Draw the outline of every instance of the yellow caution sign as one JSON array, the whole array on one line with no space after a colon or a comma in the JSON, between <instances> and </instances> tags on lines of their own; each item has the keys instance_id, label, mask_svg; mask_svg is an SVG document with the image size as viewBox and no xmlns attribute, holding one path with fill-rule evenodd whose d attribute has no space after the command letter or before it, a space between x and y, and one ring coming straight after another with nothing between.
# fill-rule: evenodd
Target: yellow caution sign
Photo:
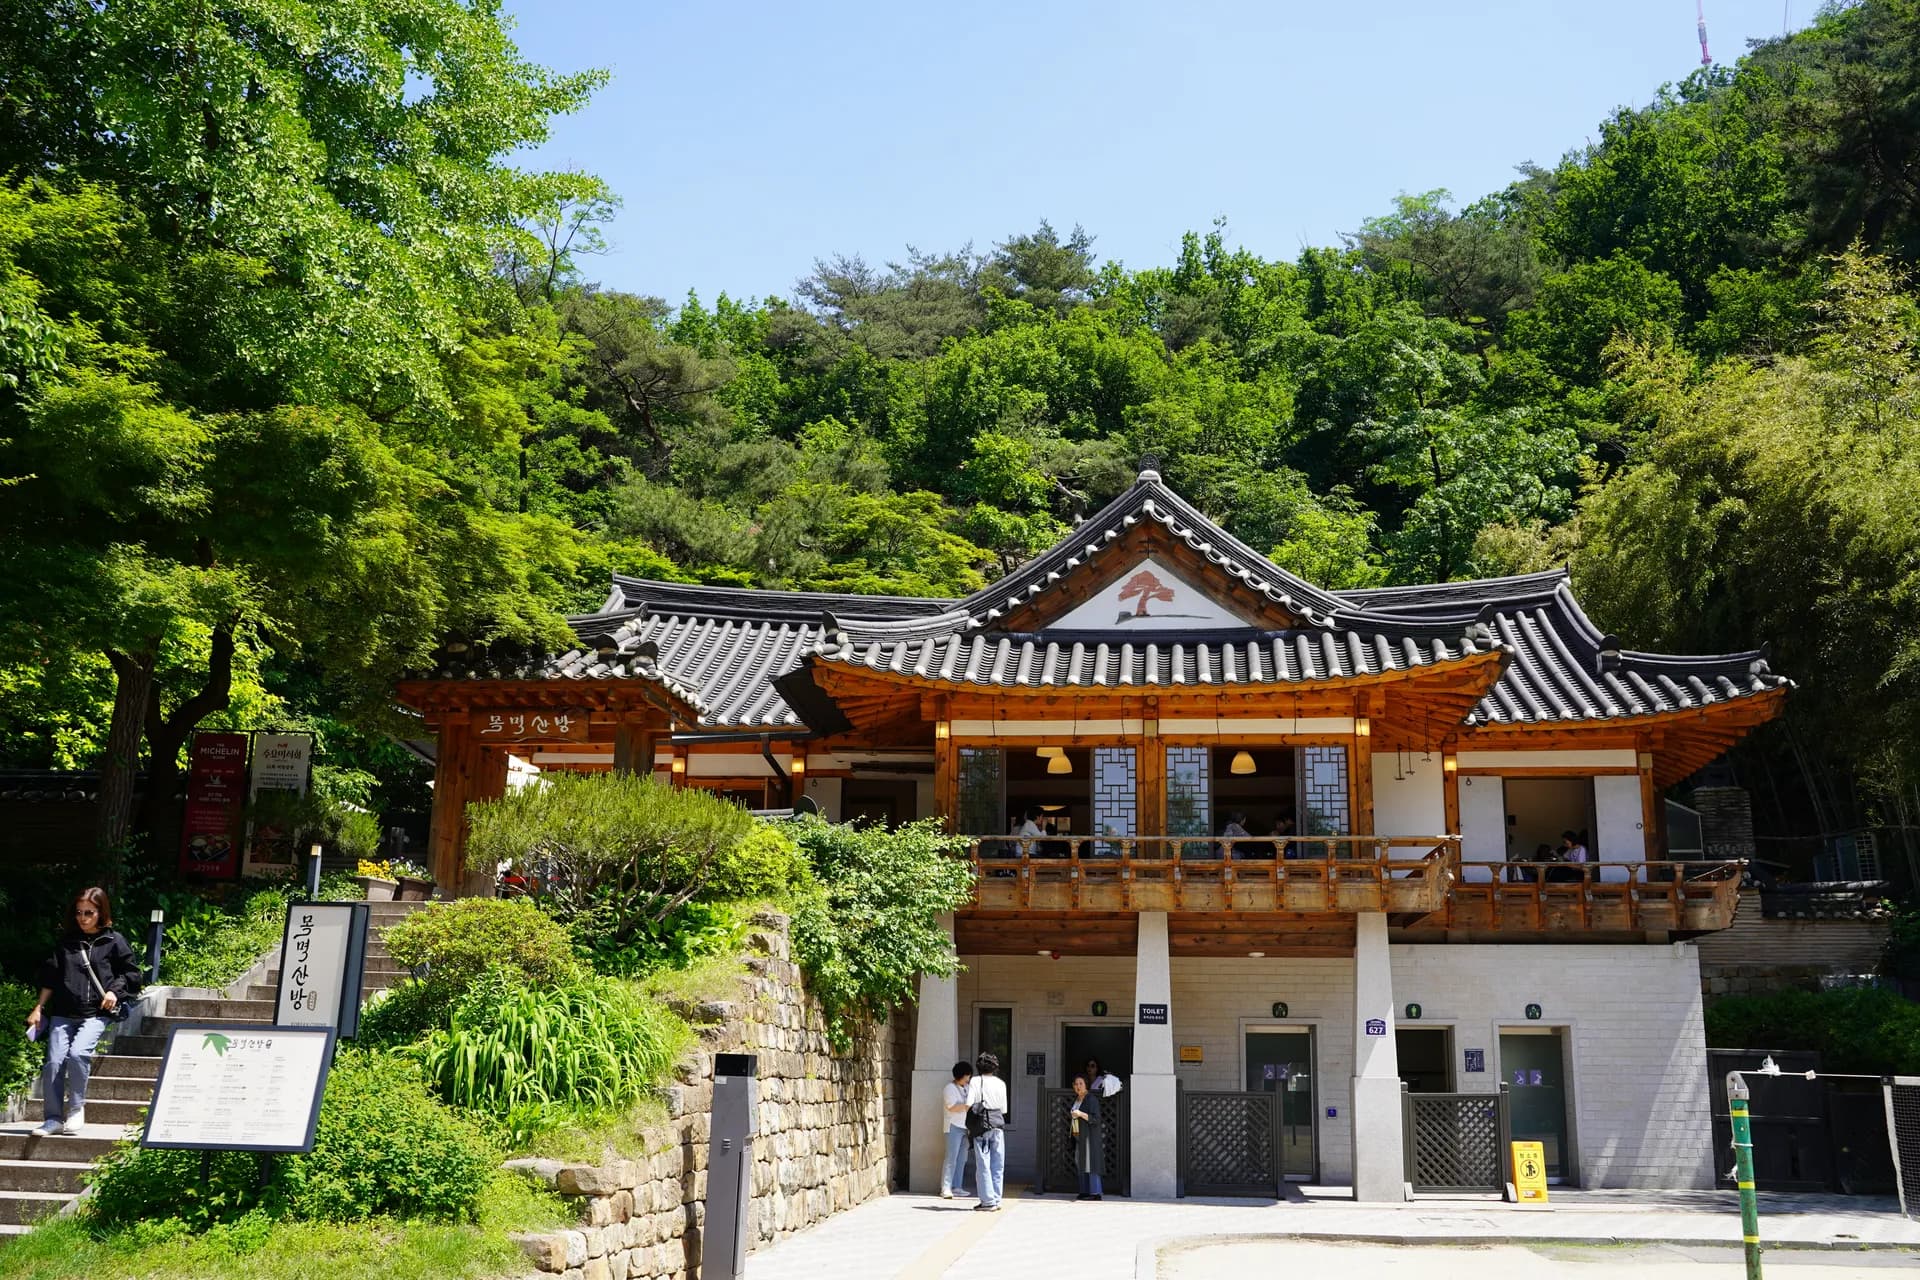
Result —
<instances>
[{"instance_id":1,"label":"yellow caution sign","mask_svg":"<svg viewBox=\"0 0 1920 1280\"><path fill-rule=\"evenodd\" d=\"M1539 1142L1517 1141L1511 1143L1512 1161L1517 1198L1520 1203L1547 1203L1548 1194L1543 1144Z\"/></svg>"}]
</instances>

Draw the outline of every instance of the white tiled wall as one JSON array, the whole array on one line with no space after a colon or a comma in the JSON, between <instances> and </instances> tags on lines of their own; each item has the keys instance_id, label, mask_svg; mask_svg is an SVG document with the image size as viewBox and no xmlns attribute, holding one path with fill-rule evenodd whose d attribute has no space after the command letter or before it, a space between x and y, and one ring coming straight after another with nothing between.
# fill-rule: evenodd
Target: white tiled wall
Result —
<instances>
[{"instance_id":1,"label":"white tiled wall","mask_svg":"<svg viewBox=\"0 0 1920 1280\"><path fill-rule=\"evenodd\" d=\"M1396 1010L1413 1001L1423 1005L1421 1025L1453 1027L1456 1089L1494 1091L1499 1083L1498 1027L1562 1027L1571 1047L1573 1111L1572 1139L1583 1186L1673 1188L1711 1185L1710 1135L1697 959L1692 946L1398 946L1391 947ZM1189 1088L1244 1089L1244 1030L1273 1024L1272 1003L1288 1004L1286 1024L1315 1032L1321 1180L1345 1184L1353 1169L1347 1085L1352 1071L1352 961L1344 959L1176 959L1171 964L1175 1046L1199 1046L1203 1062L1177 1064L1178 1078ZM1009 1176L1026 1179L1032 1170L1034 1082L1023 1074L1027 1052L1046 1052L1049 1081L1057 1074L1063 1024L1092 1021L1092 1001L1107 1001L1110 1024L1130 1025L1135 965L1131 957L966 956L958 990L961 1052L971 1057L979 1005L1014 1007L1014 1061L1009 1070L1016 1124L1009 1141ZM1485 1049L1486 1072L1466 1075L1460 1060L1466 1048ZM1539 1023L1524 1018L1528 1002L1543 1006Z\"/></svg>"}]
</instances>

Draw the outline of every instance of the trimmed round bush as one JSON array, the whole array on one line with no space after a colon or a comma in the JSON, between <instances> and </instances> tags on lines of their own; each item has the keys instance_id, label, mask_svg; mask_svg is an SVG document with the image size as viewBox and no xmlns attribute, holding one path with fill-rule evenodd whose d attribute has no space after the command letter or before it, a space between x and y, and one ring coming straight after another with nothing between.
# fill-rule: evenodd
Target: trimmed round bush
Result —
<instances>
[{"instance_id":1,"label":"trimmed round bush","mask_svg":"<svg viewBox=\"0 0 1920 1280\"><path fill-rule=\"evenodd\" d=\"M568 930L527 899L466 898L429 905L386 932L388 953L403 967L427 966L427 984L452 998L464 992L489 968L504 968L531 985L550 986L570 982L583 975Z\"/></svg>"}]
</instances>

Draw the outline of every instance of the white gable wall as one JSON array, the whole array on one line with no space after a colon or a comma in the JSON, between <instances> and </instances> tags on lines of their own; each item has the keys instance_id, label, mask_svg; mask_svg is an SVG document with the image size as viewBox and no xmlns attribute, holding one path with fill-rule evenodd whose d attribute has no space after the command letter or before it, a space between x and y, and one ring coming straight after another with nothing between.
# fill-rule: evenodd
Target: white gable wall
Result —
<instances>
[{"instance_id":1,"label":"white gable wall","mask_svg":"<svg viewBox=\"0 0 1920 1280\"><path fill-rule=\"evenodd\" d=\"M1240 628L1261 625L1214 599L1191 581L1153 557L1146 557L1114 580L1098 594L1047 625L1049 629L1078 630L1113 630L1121 634L1138 631Z\"/></svg>"},{"instance_id":2,"label":"white gable wall","mask_svg":"<svg viewBox=\"0 0 1920 1280\"><path fill-rule=\"evenodd\" d=\"M1420 753L1415 753L1413 772L1406 772L1406 758L1392 753L1372 755L1372 776L1374 811L1373 832L1382 836L1438 836L1446 833L1442 762L1437 755L1428 761L1420 761ZM1428 849L1401 845L1392 849L1392 857L1415 859L1424 856Z\"/></svg>"}]
</instances>

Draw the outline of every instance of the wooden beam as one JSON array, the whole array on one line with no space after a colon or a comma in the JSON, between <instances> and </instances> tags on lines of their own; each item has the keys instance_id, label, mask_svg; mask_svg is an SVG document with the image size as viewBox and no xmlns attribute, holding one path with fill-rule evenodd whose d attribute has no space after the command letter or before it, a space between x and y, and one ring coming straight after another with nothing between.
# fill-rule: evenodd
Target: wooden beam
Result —
<instances>
[{"instance_id":1,"label":"wooden beam","mask_svg":"<svg viewBox=\"0 0 1920 1280\"><path fill-rule=\"evenodd\" d=\"M1664 810L1655 782L1653 769L1655 757L1649 746L1641 748L1637 756L1640 785L1644 858L1650 861L1663 857L1665 853L1661 840Z\"/></svg>"},{"instance_id":2,"label":"wooden beam","mask_svg":"<svg viewBox=\"0 0 1920 1280\"><path fill-rule=\"evenodd\" d=\"M1149 835L1165 834L1166 775L1165 770L1166 748L1159 735L1159 722L1156 709L1143 722L1143 734L1138 748L1137 773L1137 807L1136 830L1138 834Z\"/></svg>"},{"instance_id":3,"label":"wooden beam","mask_svg":"<svg viewBox=\"0 0 1920 1280\"><path fill-rule=\"evenodd\" d=\"M1461 833L1458 757L1451 749L1443 751L1442 763L1444 819L1447 834L1457 836Z\"/></svg>"}]
</instances>

